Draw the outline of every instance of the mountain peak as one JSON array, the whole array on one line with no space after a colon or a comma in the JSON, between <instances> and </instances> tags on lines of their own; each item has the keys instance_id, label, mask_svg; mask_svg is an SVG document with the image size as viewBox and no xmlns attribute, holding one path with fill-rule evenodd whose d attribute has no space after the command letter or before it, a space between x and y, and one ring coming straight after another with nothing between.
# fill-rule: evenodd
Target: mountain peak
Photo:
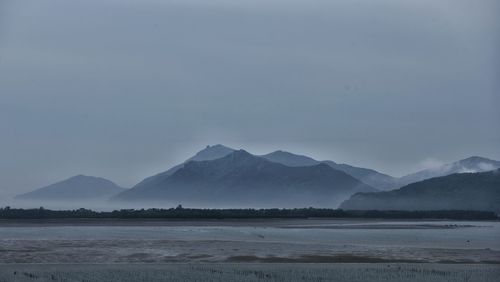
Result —
<instances>
[{"instance_id":1,"label":"mountain peak","mask_svg":"<svg viewBox=\"0 0 500 282\"><path fill-rule=\"evenodd\" d=\"M71 177L67 180L74 180L83 179L98 178L98 177L83 175L84 174L79 174L77 175L76 175L72 177Z\"/></svg>"},{"instance_id":2,"label":"mountain peak","mask_svg":"<svg viewBox=\"0 0 500 282\"><path fill-rule=\"evenodd\" d=\"M219 150L220 149L230 149L230 148L224 145L220 144L216 144L214 145L207 145L205 149Z\"/></svg>"},{"instance_id":3,"label":"mountain peak","mask_svg":"<svg viewBox=\"0 0 500 282\"><path fill-rule=\"evenodd\" d=\"M484 162L489 163L493 163L498 162L484 157L478 156L472 156L458 161L458 163L468 164L472 164Z\"/></svg>"},{"instance_id":4,"label":"mountain peak","mask_svg":"<svg viewBox=\"0 0 500 282\"><path fill-rule=\"evenodd\" d=\"M494 170L500 167L500 162L486 158L477 156L474 156L461 160L451 165L458 168L458 172L481 172Z\"/></svg>"},{"instance_id":5,"label":"mountain peak","mask_svg":"<svg viewBox=\"0 0 500 282\"><path fill-rule=\"evenodd\" d=\"M112 182L104 178L95 176L91 176L80 174L79 174L62 181L60 182L70 182L74 183L78 182L83 183L93 183L110 182Z\"/></svg>"},{"instance_id":6,"label":"mountain peak","mask_svg":"<svg viewBox=\"0 0 500 282\"><path fill-rule=\"evenodd\" d=\"M221 158L226 156L236 150L233 149L220 144L216 144L211 146L209 145L204 149L200 151L194 156L187 161L198 161L211 160Z\"/></svg>"}]
</instances>

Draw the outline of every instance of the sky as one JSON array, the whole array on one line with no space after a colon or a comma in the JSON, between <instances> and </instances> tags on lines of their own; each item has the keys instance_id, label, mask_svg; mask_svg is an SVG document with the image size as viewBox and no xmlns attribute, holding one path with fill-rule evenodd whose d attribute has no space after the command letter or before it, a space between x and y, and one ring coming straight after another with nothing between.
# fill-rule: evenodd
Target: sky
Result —
<instances>
[{"instance_id":1,"label":"sky","mask_svg":"<svg viewBox=\"0 0 500 282\"><path fill-rule=\"evenodd\" d=\"M15 195L79 174L103 176L129 188L142 179L181 162L209 144L222 144L260 155L278 149L370 168L399 177L431 164L450 162L474 155L500 160L500 2L496 0L426 0L422 1L372 0L325 1L309 0L161 0L85 0L77 1L55 0L0 0L0 197Z\"/></svg>"}]
</instances>

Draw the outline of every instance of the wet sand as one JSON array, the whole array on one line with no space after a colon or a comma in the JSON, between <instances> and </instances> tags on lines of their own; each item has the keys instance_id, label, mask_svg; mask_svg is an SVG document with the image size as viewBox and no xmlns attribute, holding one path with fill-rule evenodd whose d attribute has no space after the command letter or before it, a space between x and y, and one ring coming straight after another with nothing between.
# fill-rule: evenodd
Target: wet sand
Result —
<instances>
[{"instance_id":1,"label":"wet sand","mask_svg":"<svg viewBox=\"0 0 500 282\"><path fill-rule=\"evenodd\" d=\"M259 262L263 263L282 262L298 263L317 262L337 263L342 262L374 263L385 262L500 264L500 223L485 221L418 221L327 219L203 220L55 220L1 221L0 226L0 263L182 263Z\"/></svg>"}]
</instances>

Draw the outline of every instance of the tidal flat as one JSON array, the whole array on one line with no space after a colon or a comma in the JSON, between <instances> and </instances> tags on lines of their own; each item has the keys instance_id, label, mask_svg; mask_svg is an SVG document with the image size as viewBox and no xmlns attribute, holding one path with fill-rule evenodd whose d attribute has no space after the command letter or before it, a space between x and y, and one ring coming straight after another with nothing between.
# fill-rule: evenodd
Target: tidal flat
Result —
<instances>
[{"instance_id":1,"label":"tidal flat","mask_svg":"<svg viewBox=\"0 0 500 282\"><path fill-rule=\"evenodd\" d=\"M495 281L500 274L500 221L393 220L293 219L255 220L54 220L0 221L0 281L282 281Z\"/></svg>"}]
</instances>

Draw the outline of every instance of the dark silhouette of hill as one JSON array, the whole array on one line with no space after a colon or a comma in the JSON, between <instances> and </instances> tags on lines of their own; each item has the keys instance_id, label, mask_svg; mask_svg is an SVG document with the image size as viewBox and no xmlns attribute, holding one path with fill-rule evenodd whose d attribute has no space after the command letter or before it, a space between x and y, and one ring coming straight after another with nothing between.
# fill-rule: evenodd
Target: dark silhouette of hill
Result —
<instances>
[{"instance_id":1,"label":"dark silhouette of hill","mask_svg":"<svg viewBox=\"0 0 500 282\"><path fill-rule=\"evenodd\" d=\"M414 183L393 191L373 193L358 193L354 195L349 199L341 204L341 209L356 210L468 210L491 211L500 212L500 170L476 173L459 173L446 176L428 179L420 182Z\"/></svg>"}]
</instances>

